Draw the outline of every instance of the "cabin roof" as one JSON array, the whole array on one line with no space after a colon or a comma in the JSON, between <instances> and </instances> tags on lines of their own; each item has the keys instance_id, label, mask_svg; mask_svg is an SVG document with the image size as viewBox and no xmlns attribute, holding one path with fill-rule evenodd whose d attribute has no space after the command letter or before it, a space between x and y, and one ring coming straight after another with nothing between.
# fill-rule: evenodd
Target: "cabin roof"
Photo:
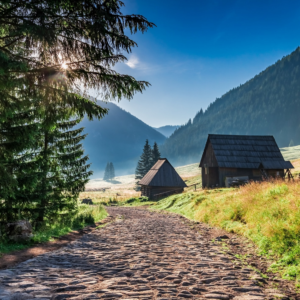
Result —
<instances>
[{"instance_id":1,"label":"cabin roof","mask_svg":"<svg viewBox=\"0 0 300 300\"><path fill-rule=\"evenodd\" d=\"M203 159L205 155L207 146L210 141L219 167L232 168L247 168L256 169L262 166L266 169L287 169L294 168L290 161L285 161L277 144L273 136L236 135L229 135L209 134L199 167L204 167Z\"/></svg>"},{"instance_id":2,"label":"cabin roof","mask_svg":"<svg viewBox=\"0 0 300 300\"><path fill-rule=\"evenodd\" d=\"M154 186L177 187L187 187L185 183L173 167L166 158L160 158L148 172L138 183L139 185Z\"/></svg>"}]
</instances>

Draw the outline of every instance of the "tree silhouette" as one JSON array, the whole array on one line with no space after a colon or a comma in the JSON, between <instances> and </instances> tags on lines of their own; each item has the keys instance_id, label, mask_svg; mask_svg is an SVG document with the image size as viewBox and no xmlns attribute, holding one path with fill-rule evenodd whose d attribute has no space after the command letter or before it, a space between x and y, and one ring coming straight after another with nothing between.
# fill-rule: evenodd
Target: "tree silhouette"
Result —
<instances>
[{"instance_id":1,"label":"tree silhouette","mask_svg":"<svg viewBox=\"0 0 300 300\"><path fill-rule=\"evenodd\" d=\"M103 180L109 180L110 178L110 173L109 166L110 168L110 163L108 162L105 169Z\"/></svg>"},{"instance_id":2,"label":"tree silhouette","mask_svg":"<svg viewBox=\"0 0 300 300\"><path fill-rule=\"evenodd\" d=\"M109 166L109 170L110 180L112 180L115 176L115 171L114 166L112 162L110 162Z\"/></svg>"},{"instance_id":3,"label":"tree silhouette","mask_svg":"<svg viewBox=\"0 0 300 300\"><path fill-rule=\"evenodd\" d=\"M153 160L152 159L152 150L149 144L149 143L148 139L147 139L143 149L143 152L138 162L135 173L135 179L138 180L142 179L150 169L151 169Z\"/></svg>"},{"instance_id":4,"label":"tree silhouette","mask_svg":"<svg viewBox=\"0 0 300 300\"><path fill-rule=\"evenodd\" d=\"M161 156L158 146L156 142L155 141L153 146L152 153L152 164L151 168L161 157Z\"/></svg>"}]
</instances>

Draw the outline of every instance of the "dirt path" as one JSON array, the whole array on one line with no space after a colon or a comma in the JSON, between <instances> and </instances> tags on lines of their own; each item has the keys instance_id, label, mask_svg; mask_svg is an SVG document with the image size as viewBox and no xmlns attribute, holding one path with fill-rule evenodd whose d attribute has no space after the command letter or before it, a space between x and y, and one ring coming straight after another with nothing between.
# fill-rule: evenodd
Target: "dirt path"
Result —
<instances>
[{"instance_id":1,"label":"dirt path","mask_svg":"<svg viewBox=\"0 0 300 300\"><path fill-rule=\"evenodd\" d=\"M223 255L221 248L187 226L179 216L159 214L140 209L115 207L117 208L108 208L109 213L117 218L115 222L85 235L76 241L71 242L68 246L50 253L46 253L24 262L10 270L0 271L0 300L45 299L171 299L215 299L256 300L286 298L277 290L266 289L261 286L263 279L255 273L252 269L242 268L233 264L230 256Z\"/></svg>"}]
</instances>

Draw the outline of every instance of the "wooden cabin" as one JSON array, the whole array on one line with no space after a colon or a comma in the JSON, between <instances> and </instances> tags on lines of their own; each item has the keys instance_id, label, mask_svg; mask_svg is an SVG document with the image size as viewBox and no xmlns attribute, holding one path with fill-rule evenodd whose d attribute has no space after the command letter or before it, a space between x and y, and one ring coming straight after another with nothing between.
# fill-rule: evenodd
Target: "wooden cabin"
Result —
<instances>
[{"instance_id":1,"label":"wooden cabin","mask_svg":"<svg viewBox=\"0 0 300 300\"><path fill-rule=\"evenodd\" d=\"M185 183L173 167L166 158L163 158L158 160L155 164L149 171L138 183L141 187L141 196L146 196L151 199L157 198L170 195L170 194L179 193L183 192L185 186L187 187Z\"/></svg>"},{"instance_id":2,"label":"wooden cabin","mask_svg":"<svg viewBox=\"0 0 300 300\"><path fill-rule=\"evenodd\" d=\"M230 186L230 182L234 179L247 181L251 180L258 181L268 177L283 177L287 174L291 176L290 169L294 168L290 161L285 161L273 136L255 136L229 135L209 134L199 166L202 168L202 187L206 188Z\"/></svg>"}]
</instances>

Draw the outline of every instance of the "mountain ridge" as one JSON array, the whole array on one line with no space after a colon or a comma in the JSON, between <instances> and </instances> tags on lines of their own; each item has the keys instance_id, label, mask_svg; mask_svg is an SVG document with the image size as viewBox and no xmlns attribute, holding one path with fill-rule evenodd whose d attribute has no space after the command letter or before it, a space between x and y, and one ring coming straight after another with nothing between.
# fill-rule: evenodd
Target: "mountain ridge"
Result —
<instances>
[{"instance_id":1,"label":"mountain ridge","mask_svg":"<svg viewBox=\"0 0 300 300\"><path fill-rule=\"evenodd\" d=\"M117 176L134 172L138 159L142 152L146 139L148 139L151 147L155 141L160 145L165 141L166 137L136 117L132 115L115 104L111 102L105 102L98 100L97 103L101 106L109 109L109 113L100 120L96 120L90 121L85 117L78 126L85 128L83 132L89 134L83 141L85 152L89 157L89 163L91 163L91 168L94 172L93 178L102 176L107 162L113 162Z\"/></svg>"},{"instance_id":2,"label":"mountain ridge","mask_svg":"<svg viewBox=\"0 0 300 300\"><path fill-rule=\"evenodd\" d=\"M177 165L200 159L208 134L244 134L273 135L280 147L285 147L291 144L300 144L300 122L298 116L300 112L300 48L298 47L295 51L279 60L242 85L232 89L216 100L209 105L205 112L201 110L197 113L193 120L189 120L186 124L177 129L166 141L161 149L163 155L175 161Z\"/></svg>"}]
</instances>

